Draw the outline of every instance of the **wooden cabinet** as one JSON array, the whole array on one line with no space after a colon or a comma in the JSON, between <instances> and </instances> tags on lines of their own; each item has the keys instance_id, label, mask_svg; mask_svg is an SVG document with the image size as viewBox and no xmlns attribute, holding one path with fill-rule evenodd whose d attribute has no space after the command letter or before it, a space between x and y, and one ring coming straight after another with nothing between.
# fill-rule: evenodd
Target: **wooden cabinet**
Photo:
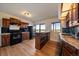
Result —
<instances>
[{"instance_id":1,"label":"wooden cabinet","mask_svg":"<svg viewBox=\"0 0 79 59\"><path fill-rule=\"evenodd\" d=\"M2 35L2 46L5 46L10 45L10 35Z\"/></svg>"},{"instance_id":2,"label":"wooden cabinet","mask_svg":"<svg viewBox=\"0 0 79 59\"><path fill-rule=\"evenodd\" d=\"M21 28L27 28L28 24L29 23L21 22L20 21L21 26L20 24Z\"/></svg>"},{"instance_id":3,"label":"wooden cabinet","mask_svg":"<svg viewBox=\"0 0 79 59\"><path fill-rule=\"evenodd\" d=\"M66 27L71 27L77 25L78 22L79 24L79 4L77 3L73 3L69 11L65 11L67 12L68 12L68 13L65 18L66 23Z\"/></svg>"},{"instance_id":4,"label":"wooden cabinet","mask_svg":"<svg viewBox=\"0 0 79 59\"><path fill-rule=\"evenodd\" d=\"M79 56L79 50L77 50L77 56Z\"/></svg>"},{"instance_id":5,"label":"wooden cabinet","mask_svg":"<svg viewBox=\"0 0 79 59\"><path fill-rule=\"evenodd\" d=\"M29 32L23 32L22 35L22 40L28 40L29 38Z\"/></svg>"},{"instance_id":6,"label":"wooden cabinet","mask_svg":"<svg viewBox=\"0 0 79 59\"><path fill-rule=\"evenodd\" d=\"M24 22L21 22L21 28L25 28L25 26Z\"/></svg>"},{"instance_id":7,"label":"wooden cabinet","mask_svg":"<svg viewBox=\"0 0 79 59\"><path fill-rule=\"evenodd\" d=\"M77 49L69 44L63 41L63 42L62 46L63 44L62 51L62 55L65 56L76 56L77 54Z\"/></svg>"},{"instance_id":8,"label":"wooden cabinet","mask_svg":"<svg viewBox=\"0 0 79 59\"><path fill-rule=\"evenodd\" d=\"M20 20L14 18L10 18L10 24L13 24L20 25Z\"/></svg>"},{"instance_id":9,"label":"wooden cabinet","mask_svg":"<svg viewBox=\"0 0 79 59\"><path fill-rule=\"evenodd\" d=\"M50 37L50 33L36 33L35 36L35 47L36 49L40 49L49 41Z\"/></svg>"},{"instance_id":10,"label":"wooden cabinet","mask_svg":"<svg viewBox=\"0 0 79 59\"><path fill-rule=\"evenodd\" d=\"M10 25L10 19L4 18L2 20L2 26L5 27L9 27Z\"/></svg>"},{"instance_id":11,"label":"wooden cabinet","mask_svg":"<svg viewBox=\"0 0 79 59\"><path fill-rule=\"evenodd\" d=\"M78 4L77 3L73 3L73 8L75 9L72 10L73 16L72 14L73 20L78 20L78 11L79 13L78 8Z\"/></svg>"}]
</instances>

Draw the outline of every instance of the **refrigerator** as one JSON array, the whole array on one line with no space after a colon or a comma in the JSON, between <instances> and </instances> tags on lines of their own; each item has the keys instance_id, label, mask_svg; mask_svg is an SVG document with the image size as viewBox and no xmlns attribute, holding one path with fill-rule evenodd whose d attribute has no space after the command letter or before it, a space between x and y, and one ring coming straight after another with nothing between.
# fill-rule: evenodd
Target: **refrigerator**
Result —
<instances>
[{"instance_id":1,"label":"refrigerator","mask_svg":"<svg viewBox=\"0 0 79 59\"><path fill-rule=\"evenodd\" d=\"M28 26L29 38L30 39L34 38L33 37L33 26Z\"/></svg>"}]
</instances>

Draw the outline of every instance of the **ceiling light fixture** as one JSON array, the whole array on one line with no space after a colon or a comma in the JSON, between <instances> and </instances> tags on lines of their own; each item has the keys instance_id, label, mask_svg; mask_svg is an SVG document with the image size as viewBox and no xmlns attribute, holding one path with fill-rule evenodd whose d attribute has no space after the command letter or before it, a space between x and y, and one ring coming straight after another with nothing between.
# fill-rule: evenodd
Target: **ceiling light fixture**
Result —
<instances>
[{"instance_id":1,"label":"ceiling light fixture","mask_svg":"<svg viewBox=\"0 0 79 59\"><path fill-rule=\"evenodd\" d=\"M28 17L31 17L31 13L27 11L22 13Z\"/></svg>"}]
</instances>

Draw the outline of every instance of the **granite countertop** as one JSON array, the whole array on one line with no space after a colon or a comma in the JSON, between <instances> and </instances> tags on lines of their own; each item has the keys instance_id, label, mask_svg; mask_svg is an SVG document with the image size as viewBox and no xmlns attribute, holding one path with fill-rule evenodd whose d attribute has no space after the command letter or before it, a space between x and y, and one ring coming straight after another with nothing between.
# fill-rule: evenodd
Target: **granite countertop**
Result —
<instances>
[{"instance_id":1,"label":"granite countertop","mask_svg":"<svg viewBox=\"0 0 79 59\"><path fill-rule=\"evenodd\" d=\"M28 32L21 32L24 33L30 33Z\"/></svg>"},{"instance_id":2,"label":"granite countertop","mask_svg":"<svg viewBox=\"0 0 79 59\"><path fill-rule=\"evenodd\" d=\"M0 35L10 35L10 33L0 33ZM27 32L23 32L21 33L25 33ZM28 33L29 33L29 32L28 31Z\"/></svg>"},{"instance_id":3,"label":"granite countertop","mask_svg":"<svg viewBox=\"0 0 79 59\"><path fill-rule=\"evenodd\" d=\"M62 40L73 46L77 49L79 49L79 40L74 38L75 37L69 36L71 35L61 34L60 32L60 36L61 40Z\"/></svg>"},{"instance_id":4,"label":"granite countertop","mask_svg":"<svg viewBox=\"0 0 79 59\"><path fill-rule=\"evenodd\" d=\"M10 35L10 33L0 33L0 35Z\"/></svg>"}]
</instances>

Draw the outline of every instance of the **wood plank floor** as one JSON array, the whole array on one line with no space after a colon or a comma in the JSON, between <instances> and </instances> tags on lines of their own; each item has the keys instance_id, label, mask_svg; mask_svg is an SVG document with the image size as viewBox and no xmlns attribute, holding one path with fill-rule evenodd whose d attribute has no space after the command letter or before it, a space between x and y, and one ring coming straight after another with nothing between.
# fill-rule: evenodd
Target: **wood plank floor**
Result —
<instances>
[{"instance_id":1,"label":"wood plank floor","mask_svg":"<svg viewBox=\"0 0 79 59\"><path fill-rule=\"evenodd\" d=\"M44 47L40 50L35 49L35 39L31 40L26 40L22 42L12 46L1 47L0 50L0 56L53 56L58 55L57 51L58 52L57 42L50 41L48 42L47 43Z\"/></svg>"}]
</instances>

